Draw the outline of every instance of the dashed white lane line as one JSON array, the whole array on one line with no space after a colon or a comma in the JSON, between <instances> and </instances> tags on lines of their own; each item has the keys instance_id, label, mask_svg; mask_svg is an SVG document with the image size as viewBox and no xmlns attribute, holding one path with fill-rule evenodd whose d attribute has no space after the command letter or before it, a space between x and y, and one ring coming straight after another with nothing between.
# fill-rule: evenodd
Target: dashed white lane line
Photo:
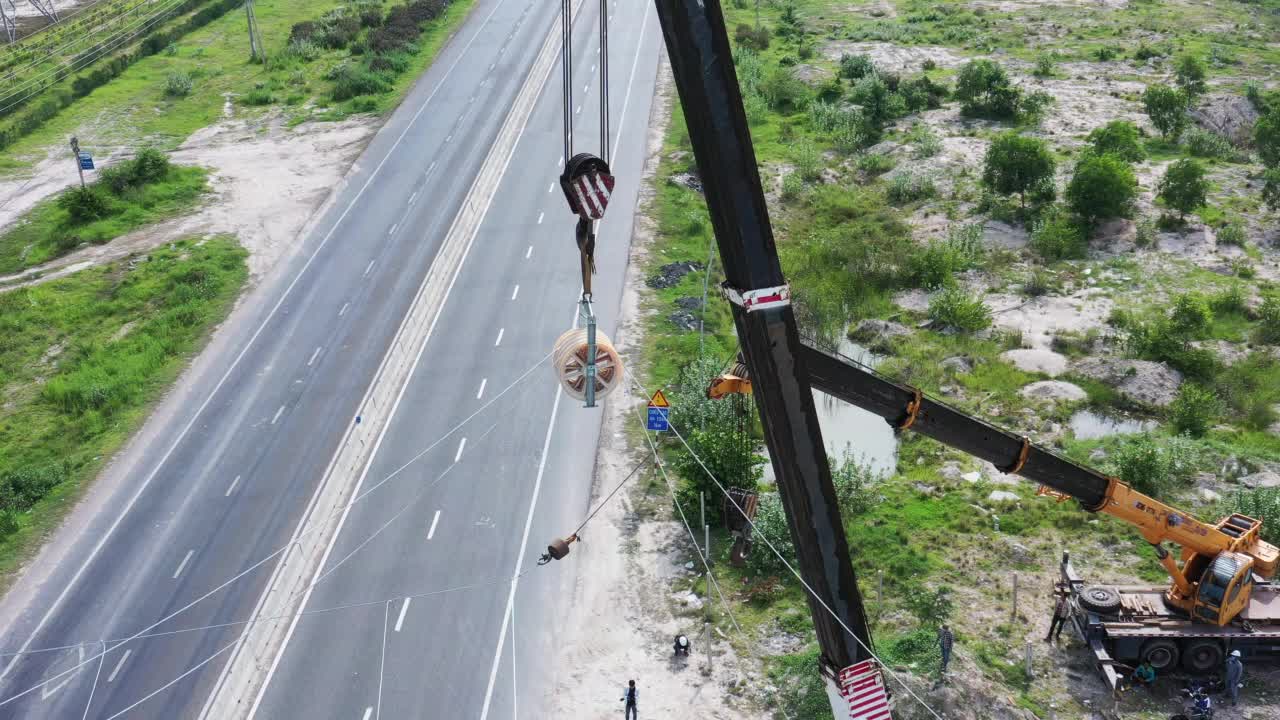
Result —
<instances>
[{"instance_id":1,"label":"dashed white lane line","mask_svg":"<svg viewBox=\"0 0 1280 720\"><path fill-rule=\"evenodd\" d=\"M460 443L456 452L454 462L457 463L460 459L464 451L466 443L466 438L464 437L460 439Z\"/></svg>"},{"instance_id":2,"label":"dashed white lane line","mask_svg":"<svg viewBox=\"0 0 1280 720\"><path fill-rule=\"evenodd\" d=\"M578 106L577 111L576 109L576 114L580 114L582 109L582 106Z\"/></svg>"},{"instance_id":3,"label":"dashed white lane line","mask_svg":"<svg viewBox=\"0 0 1280 720\"><path fill-rule=\"evenodd\" d=\"M548 191L549 193L553 192L553 191L555 187L555 183L554 182L549 185Z\"/></svg>"},{"instance_id":4,"label":"dashed white lane line","mask_svg":"<svg viewBox=\"0 0 1280 720\"><path fill-rule=\"evenodd\" d=\"M437 164L434 160L430 164L428 168L424 174L424 180L430 177L436 168Z\"/></svg>"},{"instance_id":5,"label":"dashed white lane line","mask_svg":"<svg viewBox=\"0 0 1280 720\"><path fill-rule=\"evenodd\" d=\"M501 328L499 332L495 341L495 347L500 345L505 329Z\"/></svg>"},{"instance_id":6,"label":"dashed white lane line","mask_svg":"<svg viewBox=\"0 0 1280 720\"><path fill-rule=\"evenodd\" d=\"M279 419L284 411L286 406L282 405L276 412L272 419L270 424L275 425Z\"/></svg>"},{"instance_id":7,"label":"dashed white lane line","mask_svg":"<svg viewBox=\"0 0 1280 720\"><path fill-rule=\"evenodd\" d=\"M432 539L438 523L441 514L441 510L437 510L434 514L433 519L428 532L427 537L427 541Z\"/></svg>"},{"instance_id":8,"label":"dashed white lane line","mask_svg":"<svg viewBox=\"0 0 1280 720\"><path fill-rule=\"evenodd\" d=\"M445 142L447 143L451 142L453 135L452 133L446 136Z\"/></svg>"},{"instance_id":9,"label":"dashed white lane line","mask_svg":"<svg viewBox=\"0 0 1280 720\"><path fill-rule=\"evenodd\" d=\"M366 708L362 717L362 720L369 720L372 715L374 707L370 706Z\"/></svg>"},{"instance_id":10,"label":"dashed white lane line","mask_svg":"<svg viewBox=\"0 0 1280 720\"><path fill-rule=\"evenodd\" d=\"M596 64L593 64L591 68L591 72L593 73L595 72L597 67Z\"/></svg>"},{"instance_id":11,"label":"dashed white lane line","mask_svg":"<svg viewBox=\"0 0 1280 720\"><path fill-rule=\"evenodd\" d=\"M313 354L308 361L306 365L309 367L313 365L314 362L317 358L321 351L321 346L317 346L314 351Z\"/></svg>"},{"instance_id":12,"label":"dashed white lane line","mask_svg":"<svg viewBox=\"0 0 1280 720\"><path fill-rule=\"evenodd\" d=\"M528 259L530 258L532 253L533 247L532 245L529 245L526 254L525 258Z\"/></svg>"},{"instance_id":13,"label":"dashed white lane line","mask_svg":"<svg viewBox=\"0 0 1280 720\"><path fill-rule=\"evenodd\" d=\"M237 475L226 491L224 497L229 496L233 493L239 482L242 476L241 475Z\"/></svg>"},{"instance_id":14,"label":"dashed white lane line","mask_svg":"<svg viewBox=\"0 0 1280 720\"><path fill-rule=\"evenodd\" d=\"M487 378L483 378L480 384L476 397L477 400L481 399L487 383Z\"/></svg>"},{"instance_id":15,"label":"dashed white lane line","mask_svg":"<svg viewBox=\"0 0 1280 720\"><path fill-rule=\"evenodd\" d=\"M412 598L406 597L399 613L398 618L394 627L394 631L398 633L400 632L407 613L407 611L411 602Z\"/></svg>"},{"instance_id":16,"label":"dashed white lane line","mask_svg":"<svg viewBox=\"0 0 1280 720\"><path fill-rule=\"evenodd\" d=\"M519 289L519 285L518 284L514 286L511 298L513 301L517 298Z\"/></svg>"},{"instance_id":17,"label":"dashed white lane line","mask_svg":"<svg viewBox=\"0 0 1280 720\"><path fill-rule=\"evenodd\" d=\"M558 161L558 167L563 167L564 163L564 158L565 157L561 156Z\"/></svg>"},{"instance_id":18,"label":"dashed white lane line","mask_svg":"<svg viewBox=\"0 0 1280 720\"><path fill-rule=\"evenodd\" d=\"M540 212L537 222L537 224L541 224L543 221L545 214L545 212Z\"/></svg>"},{"instance_id":19,"label":"dashed white lane line","mask_svg":"<svg viewBox=\"0 0 1280 720\"><path fill-rule=\"evenodd\" d=\"M339 317L340 317L344 316L349 306L349 302L348 302L343 305L341 309L340 308Z\"/></svg>"},{"instance_id":20,"label":"dashed white lane line","mask_svg":"<svg viewBox=\"0 0 1280 720\"><path fill-rule=\"evenodd\" d=\"M589 88L589 84L584 84L583 92L584 94L588 92Z\"/></svg>"},{"instance_id":21,"label":"dashed white lane line","mask_svg":"<svg viewBox=\"0 0 1280 720\"><path fill-rule=\"evenodd\" d=\"M114 681L125 663L130 656L132 651L131 649L127 649L118 662L108 677L106 682L110 683Z\"/></svg>"},{"instance_id":22,"label":"dashed white lane line","mask_svg":"<svg viewBox=\"0 0 1280 720\"><path fill-rule=\"evenodd\" d=\"M364 276L368 276L368 275L374 266L377 260L371 260L367 266L363 274Z\"/></svg>"},{"instance_id":23,"label":"dashed white lane line","mask_svg":"<svg viewBox=\"0 0 1280 720\"><path fill-rule=\"evenodd\" d=\"M416 190L411 196L409 200L409 204L413 204L418 196L418 192Z\"/></svg>"},{"instance_id":24,"label":"dashed white lane line","mask_svg":"<svg viewBox=\"0 0 1280 720\"><path fill-rule=\"evenodd\" d=\"M394 235L395 232L398 228L398 223L392 225L388 232L388 235Z\"/></svg>"},{"instance_id":25,"label":"dashed white lane line","mask_svg":"<svg viewBox=\"0 0 1280 720\"><path fill-rule=\"evenodd\" d=\"M189 550L173 575L171 579L177 579L193 555L195 550Z\"/></svg>"}]
</instances>

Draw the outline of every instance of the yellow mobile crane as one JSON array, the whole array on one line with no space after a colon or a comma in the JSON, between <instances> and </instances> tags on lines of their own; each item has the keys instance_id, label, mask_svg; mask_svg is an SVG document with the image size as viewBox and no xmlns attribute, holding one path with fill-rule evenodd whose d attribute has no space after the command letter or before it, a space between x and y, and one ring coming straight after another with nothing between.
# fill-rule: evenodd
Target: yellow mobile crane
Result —
<instances>
[{"instance_id":1,"label":"yellow mobile crane","mask_svg":"<svg viewBox=\"0 0 1280 720\"><path fill-rule=\"evenodd\" d=\"M882 416L900 430L912 429L953 447L996 463L1006 472L1042 482L1037 494L1062 500L1077 499L1086 511L1106 514L1133 525L1153 548L1172 581L1168 588L1088 586L1076 574L1064 553L1057 590L1070 599L1073 623L1094 651L1101 673L1114 688L1121 677L1111 666L1148 659L1159 670L1171 670L1179 664L1191 673L1218 670L1227 651L1237 649L1250 654L1280 653L1280 587L1274 583L1280 550L1259 537L1263 521L1235 513L1212 524L1135 490L1117 478L1106 476L1048 452L972 416L923 396L917 389L897 384L874 372L807 345L802 355L816 388ZM713 399L734 393L752 393L747 368L741 361L712 381L706 394ZM1164 544L1169 543L1181 548L1177 559Z\"/></svg>"}]
</instances>

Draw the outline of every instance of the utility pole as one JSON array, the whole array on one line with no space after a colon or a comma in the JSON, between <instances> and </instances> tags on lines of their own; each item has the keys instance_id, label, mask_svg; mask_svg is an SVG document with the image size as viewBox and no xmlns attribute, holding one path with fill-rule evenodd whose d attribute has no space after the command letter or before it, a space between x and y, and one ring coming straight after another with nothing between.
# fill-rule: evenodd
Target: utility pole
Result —
<instances>
[{"instance_id":1,"label":"utility pole","mask_svg":"<svg viewBox=\"0 0 1280 720\"><path fill-rule=\"evenodd\" d=\"M849 706L839 707L836 675L843 669L870 657L871 638L838 508L803 351L778 258L719 0L655 0L718 246L737 333L750 375L791 536L797 551L799 573L812 592L807 597L821 651L821 669L832 697L832 712L848 714Z\"/></svg>"},{"instance_id":2,"label":"utility pole","mask_svg":"<svg viewBox=\"0 0 1280 720\"><path fill-rule=\"evenodd\" d=\"M247 16L247 21L251 55L252 62L265 62L266 58L265 49L262 42L254 10L254 0L246 0L245 5Z\"/></svg>"}]
</instances>

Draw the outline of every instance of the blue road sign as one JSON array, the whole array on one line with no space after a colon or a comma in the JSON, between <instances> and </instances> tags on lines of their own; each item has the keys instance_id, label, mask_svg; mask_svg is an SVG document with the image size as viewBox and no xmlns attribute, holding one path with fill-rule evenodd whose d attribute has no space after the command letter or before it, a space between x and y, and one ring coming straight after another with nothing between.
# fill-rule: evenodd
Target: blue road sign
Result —
<instances>
[{"instance_id":1,"label":"blue road sign","mask_svg":"<svg viewBox=\"0 0 1280 720\"><path fill-rule=\"evenodd\" d=\"M80 151L79 156L80 169L85 170L95 170L92 156L88 151Z\"/></svg>"},{"instance_id":2,"label":"blue road sign","mask_svg":"<svg viewBox=\"0 0 1280 720\"><path fill-rule=\"evenodd\" d=\"M656 407L650 406L648 409L647 429L651 431L669 431L669 407Z\"/></svg>"}]
</instances>

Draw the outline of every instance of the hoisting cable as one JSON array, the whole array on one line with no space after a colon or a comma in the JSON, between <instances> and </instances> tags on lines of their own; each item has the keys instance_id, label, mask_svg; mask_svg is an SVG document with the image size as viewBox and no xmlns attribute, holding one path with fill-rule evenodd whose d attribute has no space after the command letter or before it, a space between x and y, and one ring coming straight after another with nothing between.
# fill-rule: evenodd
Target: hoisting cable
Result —
<instances>
[{"instance_id":1,"label":"hoisting cable","mask_svg":"<svg viewBox=\"0 0 1280 720\"><path fill-rule=\"evenodd\" d=\"M568 546L574 542L581 540L579 533L607 504L612 497L628 482L633 478L640 469L650 463L649 457L641 460L628 474L597 506L586 518L567 538L554 540L548 547L548 551L540 556L537 565L545 565L554 559L561 559L568 554Z\"/></svg>"}]
</instances>

